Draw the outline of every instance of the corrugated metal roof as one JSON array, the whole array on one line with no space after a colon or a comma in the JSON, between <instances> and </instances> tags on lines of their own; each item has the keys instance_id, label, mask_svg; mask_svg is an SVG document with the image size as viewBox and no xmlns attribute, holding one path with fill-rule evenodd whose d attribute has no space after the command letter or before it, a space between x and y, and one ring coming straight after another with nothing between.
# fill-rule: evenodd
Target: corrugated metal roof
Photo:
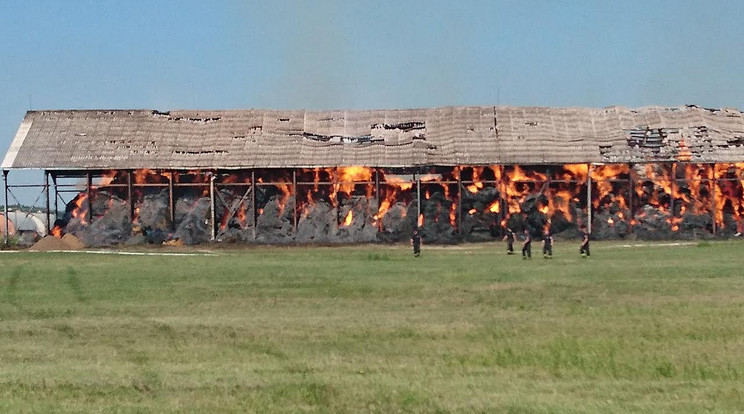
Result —
<instances>
[{"instance_id":1,"label":"corrugated metal roof","mask_svg":"<svg viewBox=\"0 0 744 414\"><path fill-rule=\"evenodd\" d=\"M31 111L27 113L2 164L3 169L30 168L51 169L232 168L317 167L359 165L387 167L402 167L420 165L457 165L672 161L715 162L744 161L744 118L741 111L734 109L704 109L696 106L629 108L565 108L485 106L481 107L448 107L420 109L348 111L281 111L256 109L211 111L194 110L162 112L150 110L85 110Z\"/></svg>"}]
</instances>

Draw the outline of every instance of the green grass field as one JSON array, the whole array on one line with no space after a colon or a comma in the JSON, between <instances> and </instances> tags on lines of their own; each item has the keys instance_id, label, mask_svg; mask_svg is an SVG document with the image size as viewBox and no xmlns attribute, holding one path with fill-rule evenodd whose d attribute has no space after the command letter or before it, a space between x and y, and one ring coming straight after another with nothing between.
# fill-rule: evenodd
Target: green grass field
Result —
<instances>
[{"instance_id":1,"label":"green grass field","mask_svg":"<svg viewBox=\"0 0 744 414\"><path fill-rule=\"evenodd\" d=\"M504 255L501 243L425 248L418 260L404 246L274 247L217 250L217 256L174 257L97 255L74 253L0 253L0 412L413 412L603 413L620 412L739 412L744 406L744 285L740 242L622 248L618 243L593 243L593 258L580 259L575 243L557 245L553 261L543 260L539 254L530 262Z\"/></svg>"}]
</instances>

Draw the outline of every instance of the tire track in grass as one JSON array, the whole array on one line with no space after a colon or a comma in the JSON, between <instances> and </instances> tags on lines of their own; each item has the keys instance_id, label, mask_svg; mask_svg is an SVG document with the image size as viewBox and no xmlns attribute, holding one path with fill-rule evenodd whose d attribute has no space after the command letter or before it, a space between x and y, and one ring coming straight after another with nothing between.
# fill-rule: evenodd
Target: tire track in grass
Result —
<instances>
[{"instance_id":1,"label":"tire track in grass","mask_svg":"<svg viewBox=\"0 0 744 414\"><path fill-rule=\"evenodd\" d=\"M23 313L24 311L22 307L18 301L17 293L18 287L18 283L20 279L22 272L22 266L15 266L11 271L11 273L6 291L6 298L7 302Z\"/></svg>"},{"instance_id":2,"label":"tire track in grass","mask_svg":"<svg viewBox=\"0 0 744 414\"><path fill-rule=\"evenodd\" d=\"M76 299L80 303L88 303L88 298L84 295L80 280L78 277L78 272L72 267L67 267L67 279L66 281Z\"/></svg>"}]
</instances>

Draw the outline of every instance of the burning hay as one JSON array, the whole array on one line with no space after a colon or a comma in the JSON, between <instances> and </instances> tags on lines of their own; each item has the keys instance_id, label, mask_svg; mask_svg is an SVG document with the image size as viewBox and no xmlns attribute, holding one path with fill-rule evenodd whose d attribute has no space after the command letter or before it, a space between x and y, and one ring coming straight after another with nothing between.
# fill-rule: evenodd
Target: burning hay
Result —
<instances>
[{"instance_id":1,"label":"burning hay","mask_svg":"<svg viewBox=\"0 0 744 414\"><path fill-rule=\"evenodd\" d=\"M526 229L536 236L547 230L558 237L574 238L580 225L591 226L595 239L634 238L653 239L726 237L742 231L744 209L743 164L660 163L591 165L579 164L540 166L470 166L411 169L380 169L361 167L259 170L229 172L197 171L113 171L102 174L97 185L76 194L51 234L73 234L89 246L122 244L161 243L175 240L188 245L212 240L259 243L327 243L396 242L408 240L413 229L418 225L424 242L445 244L466 241L486 241L500 238L508 226L517 232Z\"/></svg>"}]
</instances>

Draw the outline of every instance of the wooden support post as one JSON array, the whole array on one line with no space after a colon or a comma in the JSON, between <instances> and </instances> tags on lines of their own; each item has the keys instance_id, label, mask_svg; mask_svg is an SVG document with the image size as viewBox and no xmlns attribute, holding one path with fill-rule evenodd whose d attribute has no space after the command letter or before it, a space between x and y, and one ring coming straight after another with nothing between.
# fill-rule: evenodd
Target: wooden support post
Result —
<instances>
[{"instance_id":1,"label":"wooden support post","mask_svg":"<svg viewBox=\"0 0 744 414\"><path fill-rule=\"evenodd\" d=\"M47 235L51 230L52 226L50 206L50 193L49 176L49 172L45 170L44 175L45 182L44 180L45 199L46 213L46 217Z\"/></svg>"},{"instance_id":2,"label":"wooden support post","mask_svg":"<svg viewBox=\"0 0 744 414\"><path fill-rule=\"evenodd\" d=\"M86 173L87 200L88 214L89 218L88 220L88 224L92 224L93 220L92 199L92 176L90 172Z\"/></svg>"},{"instance_id":3,"label":"wooden support post","mask_svg":"<svg viewBox=\"0 0 744 414\"><path fill-rule=\"evenodd\" d=\"M588 163L587 187L587 233L590 234L592 233L592 185L591 174L593 170L593 165Z\"/></svg>"},{"instance_id":4,"label":"wooden support post","mask_svg":"<svg viewBox=\"0 0 744 414\"><path fill-rule=\"evenodd\" d=\"M174 171L171 170L169 176L168 190L169 192L169 212L170 226L172 230L175 230L175 215L174 192L174 184L175 176Z\"/></svg>"},{"instance_id":5,"label":"wooden support post","mask_svg":"<svg viewBox=\"0 0 744 414\"><path fill-rule=\"evenodd\" d=\"M252 185L251 198L252 207L253 215L252 213L253 219L252 225L253 231L253 240L256 240L257 236L257 208L256 197L257 191L255 175L255 170L251 170L251 187Z\"/></svg>"},{"instance_id":6,"label":"wooden support post","mask_svg":"<svg viewBox=\"0 0 744 414\"><path fill-rule=\"evenodd\" d=\"M213 242L216 238L216 230L217 232L216 223L216 212L215 189L215 177L214 173L210 173L210 185L209 189L210 193L210 219L211 235L211 239Z\"/></svg>"},{"instance_id":7,"label":"wooden support post","mask_svg":"<svg viewBox=\"0 0 744 414\"><path fill-rule=\"evenodd\" d=\"M9 244L9 227L8 206L8 186L7 181L8 171L3 169L4 198L4 243L7 247Z\"/></svg>"}]
</instances>

